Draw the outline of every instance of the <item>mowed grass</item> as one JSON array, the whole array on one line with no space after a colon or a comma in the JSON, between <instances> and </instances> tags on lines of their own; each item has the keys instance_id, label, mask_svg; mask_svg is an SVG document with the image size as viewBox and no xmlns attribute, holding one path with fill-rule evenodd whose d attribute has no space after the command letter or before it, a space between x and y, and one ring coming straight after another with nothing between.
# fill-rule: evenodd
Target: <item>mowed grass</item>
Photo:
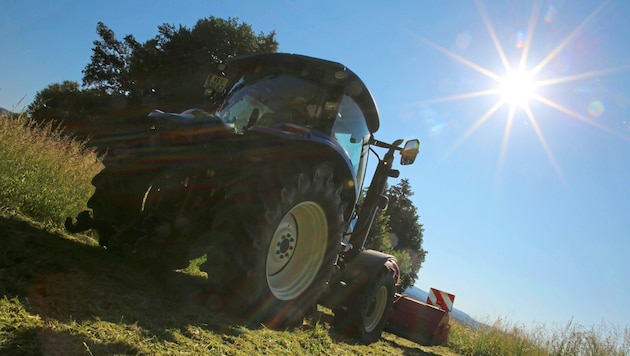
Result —
<instances>
[{"instance_id":1,"label":"mowed grass","mask_svg":"<svg viewBox=\"0 0 630 356\"><path fill-rule=\"evenodd\" d=\"M45 229L39 224L24 217L14 216L0 216L0 343L0 355L123 355L378 355L456 355L446 347L428 348L390 334L385 334L382 340L371 345L362 345L353 340L332 331L330 324L332 313L324 308L306 318L300 327L283 330L271 330L261 326L252 326L244 319L225 314L209 299L204 297L205 276L178 271L159 276L153 275L137 263L117 257L98 247L91 238L83 236L70 236L53 229Z\"/></svg>"},{"instance_id":2,"label":"mowed grass","mask_svg":"<svg viewBox=\"0 0 630 356\"><path fill-rule=\"evenodd\" d=\"M542 325L528 330L500 319L482 328L472 328L453 321L448 346L426 347L385 332L382 340L371 345L361 345L331 329L331 312L323 308L305 319L302 326L286 330L277 330L248 326L247 320L224 314L205 293L206 276L193 269L156 276L135 261L122 259L100 248L93 238L83 235L68 235L60 229L65 218L85 209L86 201L92 193L91 179L102 167L95 154L82 144L56 131L53 126L38 126L23 117L11 118L3 116L0 122L0 355L107 355L111 354L142 355L206 354L213 355L467 355L630 355L630 334L628 330L605 325L587 328L572 323L562 326Z\"/></svg>"}]
</instances>

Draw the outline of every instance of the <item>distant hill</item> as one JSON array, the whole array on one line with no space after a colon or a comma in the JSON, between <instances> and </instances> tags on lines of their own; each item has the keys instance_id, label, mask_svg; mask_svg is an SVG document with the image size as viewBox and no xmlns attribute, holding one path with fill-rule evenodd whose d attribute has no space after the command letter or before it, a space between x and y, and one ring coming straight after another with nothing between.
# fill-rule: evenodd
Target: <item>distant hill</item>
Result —
<instances>
[{"instance_id":1,"label":"distant hill","mask_svg":"<svg viewBox=\"0 0 630 356\"><path fill-rule=\"evenodd\" d=\"M477 321L472 317L466 313L454 307L450 316L462 323L474 327L478 327L485 325ZM419 301L426 302L428 296L428 292L420 289L414 286L412 286L403 292L408 296ZM458 301L455 299L455 303Z\"/></svg>"},{"instance_id":2,"label":"distant hill","mask_svg":"<svg viewBox=\"0 0 630 356\"><path fill-rule=\"evenodd\" d=\"M8 110L1 107L0 108L0 114L3 114L4 112L8 112Z\"/></svg>"}]
</instances>

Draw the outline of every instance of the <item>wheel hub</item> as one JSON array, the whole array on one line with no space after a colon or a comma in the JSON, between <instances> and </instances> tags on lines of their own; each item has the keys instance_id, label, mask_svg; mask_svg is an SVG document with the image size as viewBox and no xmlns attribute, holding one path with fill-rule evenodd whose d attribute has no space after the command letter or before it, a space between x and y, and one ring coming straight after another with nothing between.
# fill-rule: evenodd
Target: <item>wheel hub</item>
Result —
<instances>
[{"instance_id":1,"label":"wheel hub","mask_svg":"<svg viewBox=\"0 0 630 356\"><path fill-rule=\"evenodd\" d=\"M328 242L328 224L326 215L320 205L312 201L306 201L296 205L282 218L275 231L270 243L267 256L266 267L267 280L269 289L279 300L291 300L303 293L311 284L319 272L323 261Z\"/></svg>"},{"instance_id":2,"label":"wheel hub","mask_svg":"<svg viewBox=\"0 0 630 356\"><path fill-rule=\"evenodd\" d=\"M294 237L289 233L281 236L281 241L278 242L277 245L276 255L281 259L286 258L290 258L291 255L295 248L296 241Z\"/></svg>"},{"instance_id":3,"label":"wheel hub","mask_svg":"<svg viewBox=\"0 0 630 356\"><path fill-rule=\"evenodd\" d=\"M268 275L274 275L281 272L290 262L296 248L297 244L298 229L297 222L293 214L289 213L283 218L274 235L270 248L270 252L267 263L267 271Z\"/></svg>"}]
</instances>

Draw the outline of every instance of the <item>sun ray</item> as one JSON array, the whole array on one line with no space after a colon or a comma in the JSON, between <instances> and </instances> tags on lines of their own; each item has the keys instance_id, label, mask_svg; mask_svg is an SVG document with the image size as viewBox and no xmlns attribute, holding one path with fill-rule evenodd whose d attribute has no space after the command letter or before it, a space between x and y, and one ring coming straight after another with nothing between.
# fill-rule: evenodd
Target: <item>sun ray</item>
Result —
<instances>
[{"instance_id":1,"label":"sun ray","mask_svg":"<svg viewBox=\"0 0 630 356\"><path fill-rule=\"evenodd\" d=\"M455 95L436 98L433 99L423 100L419 103L425 104L426 103L432 103L445 102L454 101L483 96L495 95L499 93L497 89L489 89L487 90L483 90Z\"/></svg>"},{"instance_id":2,"label":"sun ray","mask_svg":"<svg viewBox=\"0 0 630 356\"><path fill-rule=\"evenodd\" d=\"M607 3L606 2L601 5L590 15L581 23L557 46L537 65L529 72L533 75L536 75L541 70L553 59L570 43L578 36L583 29L591 20L597 16L600 11L604 8Z\"/></svg>"},{"instance_id":3,"label":"sun ray","mask_svg":"<svg viewBox=\"0 0 630 356\"><path fill-rule=\"evenodd\" d=\"M519 65L519 68L525 68L529 54L530 49L533 41L533 37L535 32L536 26L540 12L541 0L536 0L532 8L532 11L530 15L526 36L525 42Z\"/></svg>"},{"instance_id":4,"label":"sun ray","mask_svg":"<svg viewBox=\"0 0 630 356\"><path fill-rule=\"evenodd\" d=\"M511 134L516 108L514 105L510 105L509 112L505 127L504 134L502 140L497 167L497 173L500 173L502 171L505 160L506 152L507 152L507 148Z\"/></svg>"},{"instance_id":5,"label":"sun ray","mask_svg":"<svg viewBox=\"0 0 630 356\"><path fill-rule=\"evenodd\" d=\"M532 98L546 105L564 113L578 120L603 131L614 136L622 139L630 142L630 138L626 135L620 134L604 125L593 120L585 116L575 112L564 106L545 97L536 94L532 96Z\"/></svg>"},{"instance_id":6,"label":"sun ray","mask_svg":"<svg viewBox=\"0 0 630 356\"><path fill-rule=\"evenodd\" d=\"M506 71L509 72L513 69L512 68L498 39L496 32L489 19L485 10L485 9L479 0L476 0L476 5L488 32L503 64Z\"/></svg>"},{"instance_id":7,"label":"sun ray","mask_svg":"<svg viewBox=\"0 0 630 356\"><path fill-rule=\"evenodd\" d=\"M562 182L566 185L564 177L559 165L556 160L554 156L536 119L534 115L529 106L525 107L525 111L540 142L549 159L555 170Z\"/></svg>"},{"instance_id":8,"label":"sun ray","mask_svg":"<svg viewBox=\"0 0 630 356\"><path fill-rule=\"evenodd\" d=\"M504 133L497 163L497 168L495 172L494 182L494 186L497 187L499 183L501 174L503 170L504 165L507 153L507 148L511 134L516 107L515 105L510 105L509 111L504 131Z\"/></svg>"},{"instance_id":9,"label":"sun ray","mask_svg":"<svg viewBox=\"0 0 630 356\"><path fill-rule=\"evenodd\" d=\"M412 32L415 37L422 42L428 45L463 64L470 68L479 72L497 81L501 81L501 76L471 61L466 59L447 49L442 47L435 43L421 36L416 33Z\"/></svg>"},{"instance_id":10,"label":"sun ray","mask_svg":"<svg viewBox=\"0 0 630 356\"><path fill-rule=\"evenodd\" d=\"M446 155L447 157L449 155L460 147L470 135L471 135L486 121L499 109L504 105L504 101L498 100L495 104L468 129L456 142L447 152Z\"/></svg>"},{"instance_id":11,"label":"sun ray","mask_svg":"<svg viewBox=\"0 0 630 356\"><path fill-rule=\"evenodd\" d=\"M605 69L591 71L587 72L563 77L559 77L550 79L537 81L537 86L547 86L561 83L565 82L574 81L582 79L587 79L593 77L610 74L630 69L630 65L626 65L622 66Z\"/></svg>"}]
</instances>

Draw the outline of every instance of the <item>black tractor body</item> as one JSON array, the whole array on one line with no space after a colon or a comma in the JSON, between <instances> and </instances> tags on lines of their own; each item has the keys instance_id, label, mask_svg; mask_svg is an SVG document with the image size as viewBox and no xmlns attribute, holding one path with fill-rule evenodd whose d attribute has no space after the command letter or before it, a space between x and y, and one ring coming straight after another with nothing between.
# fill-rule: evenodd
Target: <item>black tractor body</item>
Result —
<instances>
[{"instance_id":1,"label":"black tractor body","mask_svg":"<svg viewBox=\"0 0 630 356\"><path fill-rule=\"evenodd\" d=\"M206 80L205 91L209 103L207 107L176 113L167 113L156 110L149 114L145 131L110 149L103 160L105 168L92 180L96 190L88 203L89 210L66 222L67 229L72 232L96 229L102 247L145 261L147 268L169 270L186 267L191 259L207 258L200 268L208 274L209 288L218 294L224 307L272 327L296 326L318 302L334 309L338 326L367 343L379 338L394 298L394 286L400 273L394 257L380 252L365 250L363 246L376 212L388 203L382 195L388 178L399 175L392 167L394 154L400 152L402 164L412 164L419 149L419 140L411 140L401 147L402 139L390 144L374 140L373 133L379 129L378 111L370 93L358 76L341 64L299 55L274 53L237 57L223 64ZM359 212L357 204L364 183L369 153L373 146L388 150L379 162Z\"/></svg>"}]
</instances>

